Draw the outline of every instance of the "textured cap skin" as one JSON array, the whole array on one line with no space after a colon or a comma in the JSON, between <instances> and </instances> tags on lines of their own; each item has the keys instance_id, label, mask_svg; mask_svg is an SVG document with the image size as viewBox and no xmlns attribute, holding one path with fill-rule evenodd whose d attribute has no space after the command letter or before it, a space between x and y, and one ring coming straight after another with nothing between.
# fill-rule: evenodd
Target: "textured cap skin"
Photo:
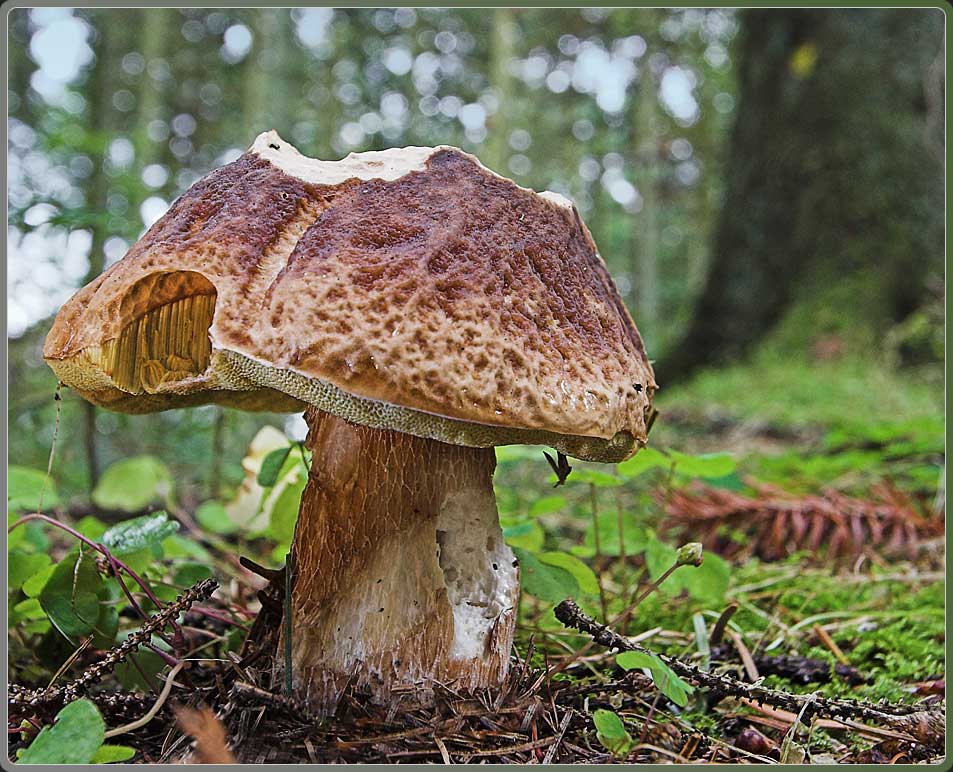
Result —
<instances>
[{"instance_id":1,"label":"textured cap skin","mask_svg":"<svg viewBox=\"0 0 953 772\"><path fill-rule=\"evenodd\" d=\"M213 402L252 409L293 410L307 402L349 420L464 445L483 446L520 442L548 444L577 457L609 461L624 459L643 443L656 381L639 335L576 209L563 197L526 190L486 169L473 157L454 148L409 148L352 155L338 163L307 159L272 132L261 135L246 154L195 183L123 258L63 306L46 341L44 355L59 377L93 402L131 413ZM109 351L149 364L143 372L117 376ZM200 350L202 320L193 309L209 309L211 351ZM157 348L150 341L164 330L180 331Z\"/></svg>"}]
</instances>

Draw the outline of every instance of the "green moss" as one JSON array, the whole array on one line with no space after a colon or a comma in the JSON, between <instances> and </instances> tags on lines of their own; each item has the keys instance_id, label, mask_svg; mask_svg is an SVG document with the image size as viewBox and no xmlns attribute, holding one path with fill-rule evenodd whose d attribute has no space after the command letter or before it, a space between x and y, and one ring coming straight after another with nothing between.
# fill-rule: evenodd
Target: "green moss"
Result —
<instances>
[{"instance_id":1,"label":"green moss","mask_svg":"<svg viewBox=\"0 0 953 772\"><path fill-rule=\"evenodd\" d=\"M833 751L839 747L839 743L835 743L834 739L825 731L820 729L816 729L811 733L810 748L811 753L820 753Z\"/></svg>"},{"instance_id":2,"label":"green moss","mask_svg":"<svg viewBox=\"0 0 953 772\"><path fill-rule=\"evenodd\" d=\"M773 354L790 358L800 352L808 353L816 343L835 338L845 350L864 355L876 352L878 333L885 325L884 298L886 294L882 277L876 272L860 272L849 276L824 274L823 263L817 266L816 275L799 288L798 295L787 312L776 326L769 332L762 345L762 349Z\"/></svg>"},{"instance_id":3,"label":"green moss","mask_svg":"<svg viewBox=\"0 0 953 772\"><path fill-rule=\"evenodd\" d=\"M846 582L840 577L809 569L791 573L795 561L783 564L761 564L754 562L737 570L735 582L744 586L784 576L775 586L779 590L774 606L784 624L798 627L794 633L786 635L782 646L772 653L789 653L823 660L833 666L837 663L831 652L814 639L811 633L812 617L820 623L838 622L842 625L832 632L832 638L845 653L851 665L870 678L870 683L854 686L837 677L827 684L810 686L829 696L871 700L910 701L909 683L943 674L944 599L942 582L934 582L919 588L906 582L878 580L875 572L868 582ZM766 629L767 621L745 604L747 593L738 597L744 604L732 620L743 630L755 634ZM765 680L775 688L804 692L806 687L772 676ZM781 634L774 626L768 640Z\"/></svg>"},{"instance_id":4,"label":"green moss","mask_svg":"<svg viewBox=\"0 0 953 772\"><path fill-rule=\"evenodd\" d=\"M659 391L658 402L661 416L656 429L663 429L665 412L674 411L702 416L714 411L742 419L759 419L784 428L817 427L842 430L849 436L864 436L870 427L879 423L935 417L943 415L943 395L942 376L933 368L899 371L870 360L849 359L815 363L765 350L753 358L721 369L701 371L692 381L667 389Z\"/></svg>"},{"instance_id":5,"label":"green moss","mask_svg":"<svg viewBox=\"0 0 953 772\"><path fill-rule=\"evenodd\" d=\"M682 719L700 732L709 736L716 735L716 731L721 717L716 713L711 712L705 713L697 711L692 711L682 714Z\"/></svg>"}]
</instances>

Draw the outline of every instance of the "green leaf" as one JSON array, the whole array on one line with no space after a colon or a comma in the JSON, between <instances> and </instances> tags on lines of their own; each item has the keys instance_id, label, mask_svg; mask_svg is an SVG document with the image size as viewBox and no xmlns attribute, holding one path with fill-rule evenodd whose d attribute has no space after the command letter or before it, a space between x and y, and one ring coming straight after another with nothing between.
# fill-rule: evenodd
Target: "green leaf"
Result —
<instances>
[{"instance_id":1,"label":"green leaf","mask_svg":"<svg viewBox=\"0 0 953 772\"><path fill-rule=\"evenodd\" d=\"M576 580L582 592L591 595L599 595L599 584L596 575L588 565L573 555L563 552L552 551L542 553L537 555L538 559L545 564L561 568L569 572Z\"/></svg>"},{"instance_id":2,"label":"green leaf","mask_svg":"<svg viewBox=\"0 0 953 772\"><path fill-rule=\"evenodd\" d=\"M68 639L89 633L98 620L100 612L99 594L103 583L98 571L95 560L89 553L72 552L67 558L55 566L53 573L39 595L40 604L55 627Z\"/></svg>"},{"instance_id":3,"label":"green leaf","mask_svg":"<svg viewBox=\"0 0 953 772\"><path fill-rule=\"evenodd\" d=\"M87 515L77 522L74 527L77 531L91 540L98 541L108 529L108 525L98 518L91 515Z\"/></svg>"},{"instance_id":4,"label":"green leaf","mask_svg":"<svg viewBox=\"0 0 953 772\"><path fill-rule=\"evenodd\" d=\"M128 760L134 757L136 753L135 749L128 746L105 744L100 747L93 757L91 763L98 764L105 764L119 762Z\"/></svg>"},{"instance_id":5,"label":"green leaf","mask_svg":"<svg viewBox=\"0 0 953 772\"><path fill-rule=\"evenodd\" d=\"M179 530L178 522L170 520L167 512L161 511L148 515L144 515L124 521L109 529L103 534L102 542L114 555L122 555L134 552L155 545L160 545L163 539Z\"/></svg>"},{"instance_id":6,"label":"green leaf","mask_svg":"<svg viewBox=\"0 0 953 772\"><path fill-rule=\"evenodd\" d=\"M101 509L133 512L138 511L157 501L166 501L171 495L173 486L171 474L165 464L153 456L142 455L120 461L107 468L92 493L92 500Z\"/></svg>"},{"instance_id":7,"label":"green leaf","mask_svg":"<svg viewBox=\"0 0 953 772\"><path fill-rule=\"evenodd\" d=\"M25 595L31 598L38 597L55 571L56 566L50 565L32 576L24 582L21 588Z\"/></svg>"},{"instance_id":8,"label":"green leaf","mask_svg":"<svg viewBox=\"0 0 953 772\"><path fill-rule=\"evenodd\" d=\"M623 484L623 480L605 472L589 469L581 468L583 469L574 469L567 479L567 484L590 484L596 487L616 487ZM555 481L556 477L551 475L551 481Z\"/></svg>"},{"instance_id":9,"label":"green leaf","mask_svg":"<svg viewBox=\"0 0 953 772\"><path fill-rule=\"evenodd\" d=\"M32 547L32 552L43 552L48 551L50 544L49 539L45 532L47 525L39 521L31 521L17 526L13 531L8 531L8 541L7 545L8 551L18 547ZM8 528L20 519L21 513L10 510L8 514Z\"/></svg>"},{"instance_id":10,"label":"green leaf","mask_svg":"<svg viewBox=\"0 0 953 772\"><path fill-rule=\"evenodd\" d=\"M651 670L660 660L653 654L637 651L625 651L619 653L616 657L616 663L626 671L640 669L647 669Z\"/></svg>"},{"instance_id":11,"label":"green leaf","mask_svg":"<svg viewBox=\"0 0 953 772\"><path fill-rule=\"evenodd\" d=\"M35 511L41 506L48 508L57 504L58 500L54 482L51 477L48 482L45 471L14 465L10 465L8 469L8 511L12 512Z\"/></svg>"},{"instance_id":12,"label":"green leaf","mask_svg":"<svg viewBox=\"0 0 953 772\"><path fill-rule=\"evenodd\" d=\"M132 570L141 575L156 565L157 557L154 553L154 549L159 545L151 545L146 547L128 552L122 553L121 560Z\"/></svg>"},{"instance_id":13,"label":"green leaf","mask_svg":"<svg viewBox=\"0 0 953 772\"><path fill-rule=\"evenodd\" d=\"M118 601L121 593L117 581L104 582L98 594L99 606L99 613L93 630L92 645L96 648L103 649L111 647L115 641L119 624Z\"/></svg>"},{"instance_id":14,"label":"green leaf","mask_svg":"<svg viewBox=\"0 0 953 772\"><path fill-rule=\"evenodd\" d=\"M277 483L281 469L294 446L290 445L276 449L267 454L263 460L258 474L257 481L260 486L265 487L272 487Z\"/></svg>"},{"instance_id":15,"label":"green leaf","mask_svg":"<svg viewBox=\"0 0 953 772\"><path fill-rule=\"evenodd\" d=\"M688 698L694 691L693 687L684 681L672 671L670 667L654 654L632 651L626 651L617 655L616 663L625 670L642 669L648 669L655 685L667 698L680 707L687 705Z\"/></svg>"},{"instance_id":16,"label":"green leaf","mask_svg":"<svg viewBox=\"0 0 953 772\"><path fill-rule=\"evenodd\" d=\"M87 699L80 699L70 703L60 710L53 725L44 727L31 744L18 758L18 764L86 764L92 761L104 740L105 724L95 704Z\"/></svg>"},{"instance_id":17,"label":"green leaf","mask_svg":"<svg viewBox=\"0 0 953 772\"><path fill-rule=\"evenodd\" d=\"M272 501L269 516L269 523L266 533L268 537L282 544L290 544L292 538L300 507L300 502L307 480L306 476L302 474L286 484Z\"/></svg>"},{"instance_id":18,"label":"green leaf","mask_svg":"<svg viewBox=\"0 0 953 772\"><path fill-rule=\"evenodd\" d=\"M675 704L681 707L686 707L690 695L694 693L694 688L675 674L667 665L659 660L659 666L651 671L654 682L661 692Z\"/></svg>"},{"instance_id":19,"label":"green leaf","mask_svg":"<svg viewBox=\"0 0 953 772\"><path fill-rule=\"evenodd\" d=\"M565 508L567 503L565 497L557 495L551 495L536 500L530 507L528 513L529 517L534 517L559 511Z\"/></svg>"},{"instance_id":20,"label":"green leaf","mask_svg":"<svg viewBox=\"0 0 953 772\"><path fill-rule=\"evenodd\" d=\"M212 533L225 535L234 533L238 530L238 526L228 515L222 502L215 500L209 500L200 505L196 511L195 516L197 521L203 528Z\"/></svg>"},{"instance_id":21,"label":"green leaf","mask_svg":"<svg viewBox=\"0 0 953 772\"><path fill-rule=\"evenodd\" d=\"M85 591L78 591L72 596L61 594L51 594L41 603L50 620L65 637L72 640L91 631L98 617L99 609L99 601L95 594Z\"/></svg>"},{"instance_id":22,"label":"green leaf","mask_svg":"<svg viewBox=\"0 0 953 772\"><path fill-rule=\"evenodd\" d=\"M201 580L212 577L212 570L210 566L199 563L187 563L178 568L174 576L174 583L181 586L190 587Z\"/></svg>"},{"instance_id":23,"label":"green leaf","mask_svg":"<svg viewBox=\"0 0 953 772\"><path fill-rule=\"evenodd\" d=\"M25 635L44 635L51 629L51 625L48 619L44 614L42 619L29 621L21 627Z\"/></svg>"},{"instance_id":24,"label":"green leaf","mask_svg":"<svg viewBox=\"0 0 953 772\"><path fill-rule=\"evenodd\" d=\"M519 461L530 460L545 462L545 459L539 448L535 446L519 445L509 445L507 446L497 446L495 450L496 454L497 463L501 465Z\"/></svg>"},{"instance_id":25,"label":"green leaf","mask_svg":"<svg viewBox=\"0 0 953 772\"><path fill-rule=\"evenodd\" d=\"M663 453L653 448L645 448L629 459L617 465L617 474L626 479L632 479L654 468L670 469L674 466L675 472L681 475L711 479L724 478L735 472L737 462L727 453L691 455L672 450Z\"/></svg>"},{"instance_id":26,"label":"green leaf","mask_svg":"<svg viewBox=\"0 0 953 772\"><path fill-rule=\"evenodd\" d=\"M28 524L18 526L13 532L8 530L7 537L7 547L8 551L20 546L26 541ZM8 512L8 528L16 522L19 518L19 513L12 510Z\"/></svg>"},{"instance_id":27,"label":"green leaf","mask_svg":"<svg viewBox=\"0 0 953 772\"><path fill-rule=\"evenodd\" d=\"M541 549L545 540L545 534L542 528L535 520L531 520L511 525L504 525L503 530L504 539L510 547L533 551L537 551Z\"/></svg>"},{"instance_id":28,"label":"green leaf","mask_svg":"<svg viewBox=\"0 0 953 772\"><path fill-rule=\"evenodd\" d=\"M625 728L621 719L611 710L599 709L593 712L593 722L596 728L598 741L613 755L619 757L626 757L635 743Z\"/></svg>"},{"instance_id":29,"label":"green leaf","mask_svg":"<svg viewBox=\"0 0 953 772\"><path fill-rule=\"evenodd\" d=\"M684 454L673 450L669 454L675 466L675 470L678 474L708 479L713 478L723 478L733 473L736 468L736 462L729 454L723 453L695 455Z\"/></svg>"},{"instance_id":30,"label":"green leaf","mask_svg":"<svg viewBox=\"0 0 953 772\"><path fill-rule=\"evenodd\" d=\"M721 605L730 582L730 566L722 557L707 551L701 566L681 566L660 585L660 594L673 596L685 591L692 599L715 606ZM657 579L677 560L678 550L662 542L656 538L651 538L645 550L646 564L652 579Z\"/></svg>"},{"instance_id":31,"label":"green leaf","mask_svg":"<svg viewBox=\"0 0 953 772\"><path fill-rule=\"evenodd\" d=\"M677 561L678 553L677 549L663 542L653 535L648 540L645 546L645 558L649 576L652 580L656 580ZM682 588L681 584L677 581L683 571L689 570L683 567L679 569L674 573L663 583L662 588L668 587L671 594L677 594Z\"/></svg>"},{"instance_id":32,"label":"green leaf","mask_svg":"<svg viewBox=\"0 0 953 772\"><path fill-rule=\"evenodd\" d=\"M14 626L24 621L31 621L46 618L46 614L40 605L39 601L35 598L28 598L16 604L10 611L9 618L9 625Z\"/></svg>"},{"instance_id":33,"label":"green leaf","mask_svg":"<svg viewBox=\"0 0 953 772\"><path fill-rule=\"evenodd\" d=\"M185 537L178 533L174 533L163 540L161 547L168 558L190 558L201 561L211 561L212 557L207 549L193 539Z\"/></svg>"},{"instance_id":34,"label":"green leaf","mask_svg":"<svg viewBox=\"0 0 953 772\"><path fill-rule=\"evenodd\" d=\"M271 565L265 567L272 567L279 568L283 566L286 562L289 548L288 544L279 544L273 548L269 554Z\"/></svg>"},{"instance_id":35,"label":"green leaf","mask_svg":"<svg viewBox=\"0 0 953 772\"><path fill-rule=\"evenodd\" d=\"M621 554L634 555L644 550L648 540L647 532L636 521L632 514L625 512L619 518L619 513L612 511L605 511L598 514L596 521L598 532L599 551L601 555L616 556ZM590 517L583 543L572 548L572 553L582 557L593 557L596 553L596 531Z\"/></svg>"},{"instance_id":36,"label":"green leaf","mask_svg":"<svg viewBox=\"0 0 953 772\"><path fill-rule=\"evenodd\" d=\"M42 571L52 564L50 557L44 553L27 553L17 550L9 554L8 576L9 588L14 589L18 588L31 577Z\"/></svg>"},{"instance_id":37,"label":"green leaf","mask_svg":"<svg viewBox=\"0 0 953 772\"><path fill-rule=\"evenodd\" d=\"M176 587L166 584L157 584L152 588L155 595L163 602L172 602L177 598L181 591Z\"/></svg>"},{"instance_id":38,"label":"green leaf","mask_svg":"<svg viewBox=\"0 0 953 772\"><path fill-rule=\"evenodd\" d=\"M702 563L698 568L687 567L679 569L682 581L691 596L714 607L721 607L730 582L731 568L728 562L715 553L707 552Z\"/></svg>"},{"instance_id":39,"label":"green leaf","mask_svg":"<svg viewBox=\"0 0 953 772\"><path fill-rule=\"evenodd\" d=\"M528 593L542 600L554 603L558 603L568 597L578 597L580 590L578 582L572 573L561 567L544 563L535 554L520 548L514 548L513 551L519 561L520 581L523 589Z\"/></svg>"},{"instance_id":40,"label":"green leaf","mask_svg":"<svg viewBox=\"0 0 953 772\"><path fill-rule=\"evenodd\" d=\"M626 479L632 479L652 469L659 468L669 468L672 460L654 448L644 448L629 459L617 465L616 470L619 475Z\"/></svg>"},{"instance_id":41,"label":"green leaf","mask_svg":"<svg viewBox=\"0 0 953 772\"><path fill-rule=\"evenodd\" d=\"M155 689L161 685L158 675L166 665L165 661L155 652L148 650L141 650L130 654L125 661L117 664L115 670L116 678L125 689L133 691L142 690L149 691ZM158 644L160 639L153 639L153 644Z\"/></svg>"}]
</instances>

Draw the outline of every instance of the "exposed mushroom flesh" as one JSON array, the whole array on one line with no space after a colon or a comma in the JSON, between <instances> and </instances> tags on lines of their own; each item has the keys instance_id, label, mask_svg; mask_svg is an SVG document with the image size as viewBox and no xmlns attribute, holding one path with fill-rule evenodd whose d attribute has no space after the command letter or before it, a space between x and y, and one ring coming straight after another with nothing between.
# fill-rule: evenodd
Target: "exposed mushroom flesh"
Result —
<instances>
[{"instance_id":1,"label":"exposed mushroom flesh","mask_svg":"<svg viewBox=\"0 0 953 772\"><path fill-rule=\"evenodd\" d=\"M518 597L518 572L512 552L503 542L492 485L494 450L459 447L395 432L358 426L313 408L306 413L313 464L303 498L293 544L296 570L292 595L292 669L296 693L320 711L332 711L346 683L367 688L379 699L386 699L396 686L413 686L424 696L434 681L469 689L500 685L507 670Z\"/></svg>"}]
</instances>

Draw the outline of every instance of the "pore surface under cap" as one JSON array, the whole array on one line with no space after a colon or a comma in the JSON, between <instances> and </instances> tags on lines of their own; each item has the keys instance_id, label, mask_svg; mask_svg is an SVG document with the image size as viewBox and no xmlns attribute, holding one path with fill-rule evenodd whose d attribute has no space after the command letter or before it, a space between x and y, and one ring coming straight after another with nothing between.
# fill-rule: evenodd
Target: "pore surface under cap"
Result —
<instances>
[{"instance_id":1,"label":"pore surface under cap","mask_svg":"<svg viewBox=\"0 0 953 772\"><path fill-rule=\"evenodd\" d=\"M461 444L487 445L543 441L576 456L607 460L625 457L643 437L655 381L639 335L575 209L561 197L536 194L485 169L475 158L452 148L412 148L357 154L335 163L307 159L271 132L261 136L244 156L195 183L120 261L62 307L43 353L60 377L92 400L117 409L138 412L212 401L262 409L290 409L304 401L354 421Z\"/></svg>"}]
</instances>

